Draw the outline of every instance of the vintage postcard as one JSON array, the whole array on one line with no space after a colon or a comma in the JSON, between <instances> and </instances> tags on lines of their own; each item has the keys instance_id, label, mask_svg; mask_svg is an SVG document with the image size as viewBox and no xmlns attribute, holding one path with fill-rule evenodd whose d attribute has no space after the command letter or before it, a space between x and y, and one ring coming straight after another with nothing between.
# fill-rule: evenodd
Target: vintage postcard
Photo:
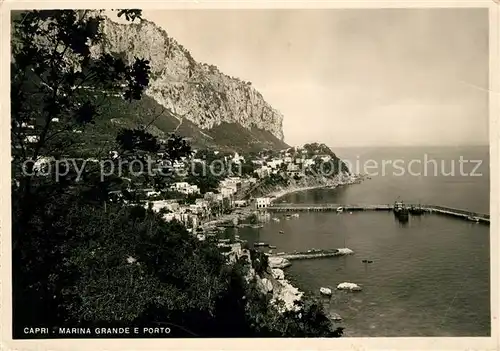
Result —
<instances>
[{"instance_id":1,"label":"vintage postcard","mask_svg":"<svg viewBox=\"0 0 500 351\"><path fill-rule=\"evenodd\" d=\"M498 273L499 7L494 1L468 2L360 2L98 2L2 2L1 161L12 166L2 171L1 260L2 347L6 350L179 349L421 349L498 349Z\"/></svg>"}]
</instances>

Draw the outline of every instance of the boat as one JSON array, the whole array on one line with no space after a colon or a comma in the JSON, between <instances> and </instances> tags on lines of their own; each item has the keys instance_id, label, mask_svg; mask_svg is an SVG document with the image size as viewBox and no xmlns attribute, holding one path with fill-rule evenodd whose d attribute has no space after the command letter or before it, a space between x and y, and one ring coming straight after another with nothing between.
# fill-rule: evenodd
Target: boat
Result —
<instances>
[{"instance_id":1,"label":"boat","mask_svg":"<svg viewBox=\"0 0 500 351\"><path fill-rule=\"evenodd\" d=\"M342 208L341 206L337 208L336 211L339 213L343 212L343 206Z\"/></svg>"},{"instance_id":2,"label":"boat","mask_svg":"<svg viewBox=\"0 0 500 351\"><path fill-rule=\"evenodd\" d=\"M278 218L273 218L273 221L278 222L280 222L280 219Z\"/></svg>"},{"instance_id":3,"label":"boat","mask_svg":"<svg viewBox=\"0 0 500 351\"><path fill-rule=\"evenodd\" d=\"M284 231L282 230L279 231L280 234L284 234Z\"/></svg>"},{"instance_id":4,"label":"boat","mask_svg":"<svg viewBox=\"0 0 500 351\"><path fill-rule=\"evenodd\" d=\"M361 261L364 263L373 263L373 261L371 260L367 260L365 259Z\"/></svg>"},{"instance_id":5,"label":"boat","mask_svg":"<svg viewBox=\"0 0 500 351\"><path fill-rule=\"evenodd\" d=\"M401 201L396 201L394 204L393 211L396 217L402 222L407 222L408 220L409 215L409 211L405 204Z\"/></svg>"},{"instance_id":6,"label":"boat","mask_svg":"<svg viewBox=\"0 0 500 351\"><path fill-rule=\"evenodd\" d=\"M300 214L296 213L292 215L292 217L297 218L300 216L298 215Z\"/></svg>"},{"instance_id":7,"label":"boat","mask_svg":"<svg viewBox=\"0 0 500 351\"><path fill-rule=\"evenodd\" d=\"M335 313L331 313L330 319L331 318L334 322L338 322L342 321L342 317L339 314Z\"/></svg>"},{"instance_id":8,"label":"boat","mask_svg":"<svg viewBox=\"0 0 500 351\"><path fill-rule=\"evenodd\" d=\"M276 249L277 247L273 245L269 245L269 248L272 249Z\"/></svg>"},{"instance_id":9,"label":"boat","mask_svg":"<svg viewBox=\"0 0 500 351\"><path fill-rule=\"evenodd\" d=\"M320 288L320 293L324 295L331 296L332 294L332 293L331 289L323 287Z\"/></svg>"},{"instance_id":10,"label":"boat","mask_svg":"<svg viewBox=\"0 0 500 351\"><path fill-rule=\"evenodd\" d=\"M478 217L468 216L467 219L471 221L478 222L479 222L480 219Z\"/></svg>"},{"instance_id":11,"label":"boat","mask_svg":"<svg viewBox=\"0 0 500 351\"><path fill-rule=\"evenodd\" d=\"M420 215L424 214L424 209L420 206L422 205L417 205L419 206L411 206L409 209L409 213L413 215Z\"/></svg>"},{"instance_id":12,"label":"boat","mask_svg":"<svg viewBox=\"0 0 500 351\"><path fill-rule=\"evenodd\" d=\"M258 242L254 243L254 246L257 247L264 247L269 246L269 244L264 242Z\"/></svg>"}]
</instances>

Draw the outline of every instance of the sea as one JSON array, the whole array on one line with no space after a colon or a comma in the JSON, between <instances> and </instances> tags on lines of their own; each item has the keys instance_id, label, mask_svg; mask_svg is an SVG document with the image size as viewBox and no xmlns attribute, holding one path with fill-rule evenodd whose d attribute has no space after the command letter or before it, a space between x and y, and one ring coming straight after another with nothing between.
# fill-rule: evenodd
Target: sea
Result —
<instances>
[{"instance_id":1,"label":"sea","mask_svg":"<svg viewBox=\"0 0 500 351\"><path fill-rule=\"evenodd\" d=\"M337 325L344 327L346 337L490 336L490 226L435 214L412 217L406 225L399 223L391 212L301 212L299 217L286 220L283 214L273 214L281 222L269 221L269 216L265 216L263 228L233 228L242 239L252 242L264 242L277 246L276 252L286 252L347 247L355 251L351 256L292 261L292 265L285 270L287 278L300 289L317 295L329 311L339 314L344 319ZM398 199L405 202L446 206L488 214L490 205L489 146L468 147L334 148L336 155L348 161L353 171L368 174L370 178L360 183L332 189L317 189L289 194L279 200L290 203L379 204L391 204ZM334 288L341 282L354 282L364 289L360 292L339 291ZM319 297L319 287L331 287L333 292L331 298ZM363 260L374 261L367 264Z\"/></svg>"}]
</instances>

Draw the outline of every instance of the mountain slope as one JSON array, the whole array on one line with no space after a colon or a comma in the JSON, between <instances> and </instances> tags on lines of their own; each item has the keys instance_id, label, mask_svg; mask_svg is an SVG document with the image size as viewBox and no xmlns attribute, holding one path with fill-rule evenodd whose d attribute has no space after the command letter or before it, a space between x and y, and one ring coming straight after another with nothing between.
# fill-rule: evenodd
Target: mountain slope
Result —
<instances>
[{"instance_id":1,"label":"mountain slope","mask_svg":"<svg viewBox=\"0 0 500 351\"><path fill-rule=\"evenodd\" d=\"M193 140L200 146L218 146L227 150L244 151L264 148L281 149L287 147L283 139L282 122L284 117L266 102L260 93L253 88L249 82L244 82L221 73L216 67L196 62L188 51L173 39L162 29L152 22L143 20L138 24L119 24L107 18L103 24L103 29L106 39L100 46L93 48L96 53L109 52L131 60L135 57L141 57L150 60L152 71L152 78L146 94L152 99L144 102L148 106L153 104L152 100L164 107L166 111L154 123L163 133L169 133L181 119L183 121L177 132Z\"/></svg>"}]
</instances>

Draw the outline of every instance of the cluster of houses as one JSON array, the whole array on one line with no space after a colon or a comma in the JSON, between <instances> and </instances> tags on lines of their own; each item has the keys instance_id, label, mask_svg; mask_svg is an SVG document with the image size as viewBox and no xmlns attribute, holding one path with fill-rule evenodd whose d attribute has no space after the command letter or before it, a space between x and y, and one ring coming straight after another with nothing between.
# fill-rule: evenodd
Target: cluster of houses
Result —
<instances>
[{"instance_id":1,"label":"cluster of houses","mask_svg":"<svg viewBox=\"0 0 500 351\"><path fill-rule=\"evenodd\" d=\"M273 174L285 174L289 177L298 177L300 178L305 177L305 171L310 167L315 164L319 158L323 162L328 162L333 159L331 155L323 154L316 155L309 157L307 150L297 150L293 148L282 150L277 156L262 156L252 161L256 168L255 173L260 178L264 178Z\"/></svg>"},{"instance_id":2,"label":"cluster of houses","mask_svg":"<svg viewBox=\"0 0 500 351\"><path fill-rule=\"evenodd\" d=\"M194 204L180 204L178 200L160 200L146 201L151 204L153 210L158 212L163 209L164 213L163 216L165 220L170 221L175 219L184 224L192 230L196 230L201 221L211 219L227 210L239 207L246 207L250 205L249 201L241 199L237 199L237 193L244 188L248 188L257 182L256 178L249 177L245 178L237 177L228 177L220 181L217 192L207 192L202 195L197 185L190 184L187 182L177 182L172 184L170 189L185 194L194 194L199 195ZM152 190L147 192L147 197L154 197L160 195L160 193Z\"/></svg>"}]
</instances>

